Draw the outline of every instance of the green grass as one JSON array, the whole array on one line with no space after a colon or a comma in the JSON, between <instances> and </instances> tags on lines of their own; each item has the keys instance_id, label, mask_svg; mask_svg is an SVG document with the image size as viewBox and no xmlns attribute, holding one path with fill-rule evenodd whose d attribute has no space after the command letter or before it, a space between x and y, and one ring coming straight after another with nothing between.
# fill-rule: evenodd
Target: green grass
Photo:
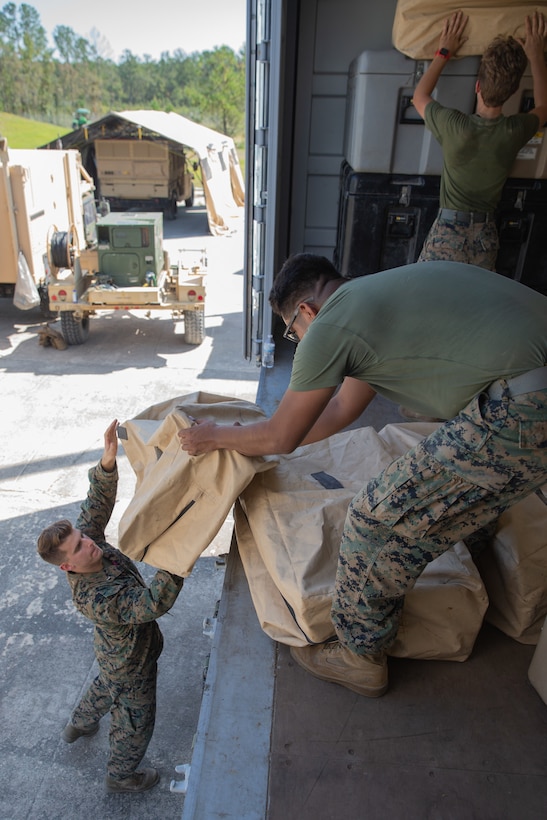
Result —
<instances>
[{"instance_id":1,"label":"green grass","mask_svg":"<svg viewBox=\"0 0 547 820\"><path fill-rule=\"evenodd\" d=\"M71 129L21 117L8 113L0 112L0 138L5 137L8 142L8 148L16 149L21 148L37 148L54 140L58 137L70 132ZM236 149L243 175L245 170L245 151L243 139L237 139L236 144Z\"/></svg>"},{"instance_id":2,"label":"green grass","mask_svg":"<svg viewBox=\"0 0 547 820\"><path fill-rule=\"evenodd\" d=\"M0 112L0 137L7 137L8 144L8 148L36 148L49 142L69 132L70 129L59 126L28 119L7 113Z\"/></svg>"}]
</instances>

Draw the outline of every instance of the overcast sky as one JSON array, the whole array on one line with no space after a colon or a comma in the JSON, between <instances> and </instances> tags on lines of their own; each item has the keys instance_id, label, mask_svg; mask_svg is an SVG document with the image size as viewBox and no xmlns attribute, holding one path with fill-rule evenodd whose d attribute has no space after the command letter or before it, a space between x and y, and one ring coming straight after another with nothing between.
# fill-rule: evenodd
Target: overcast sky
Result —
<instances>
[{"instance_id":1,"label":"overcast sky","mask_svg":"<svg viewBox=\"0 0 547 820\"><path fill-rule=\"evenodd\" d=\"M92 40L91 31L95 28L102 36L101 55L117 62L126 48L139 58L147 54L156 61L165 50L172 53L179 48L187 54L198 51L210 50L216 46L227 45L237 52L244 43L246 35L246 0L138 0L92 0L88 3L77 0L29 0L28 4L36 9L49 36L49 45L53 47L52 32L57 25L67 26L86 39Z\"/></svg>"}]
</instances>

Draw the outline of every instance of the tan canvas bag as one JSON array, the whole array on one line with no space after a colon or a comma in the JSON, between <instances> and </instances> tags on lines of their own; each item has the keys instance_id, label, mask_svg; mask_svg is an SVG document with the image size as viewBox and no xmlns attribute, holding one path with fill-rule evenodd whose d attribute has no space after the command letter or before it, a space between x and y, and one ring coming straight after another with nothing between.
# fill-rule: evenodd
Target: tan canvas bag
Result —
<instances>
[{"instance_id":1,"label":"tan canvas bag","mask_svg":"<svg viewBox=\"0 0 547 820\"><path fill-rule=\"evenodd\" d=\"M135 493L119 522L118 547L130 557L182 576L188 575L197 559L216 536L239 494L258 472L271 469L277 463L275 458L250 458L230 450L221 450L194 457L182 450L177 435L178 430L193 424L192 419L205 418L228 424L243 424L264 419L265 415L257 405L228 397L199 392L150 407L119 427L119 434L137 479Z\"/></svg>"},{"instance_id":2,"label":"tan canvas bag","mask_svg":"<svg viewBox=\"0 0 547 820\"><path fill-rule=\"evenodd\" d=\"M517 37L525 37L525 16L533 14L537 9L547 13L546 3L533 4L519 0L468 0L462 5L446 0L398 0L394 18L392 37L394 47L407 56L419 60L431 60L437 48L444 20L454 12L460 10L469 17L465 33L468 38L458 52L458 57L481 56L495 35L511 35Z\"/></svg>"},{"instance_id":3,"label":"tan canvas bag","mask_svg":"<svg viewBox=\"0 0 547 820\"><path fill-rule=\"evenodd\" d=\"M279 465L269 472L257 475L242 493L234 509L237 543L259 621L266 634L283 643L300 646L325 640L333 635L330 610L340 543L347 508L352 498L367 480L376 475L396 457L412 447L436 425L425 424L389 425L378 434L371 427L336 434L325 441L299 448L292 454L281 457ZM415 587L406 597L401 626L391 654L401 657L465 660L471 652L488 604L483 584L465 545L459 543L426 568Z\"/></svg>"},{"instance_id":4,"label":"tan canvas bag","mask_svg":"<svg viewBox=\"0 0 547 820\"><path fill-rule=\"evenodd\" d=\"M496 533L488 549L481 553L477 561L490 601L485 619L509 636L524 644L536 644L540 637L542 626L547 615L547 497L533 494L507 509L500 517Z\"/></svg>"}]
</instances>

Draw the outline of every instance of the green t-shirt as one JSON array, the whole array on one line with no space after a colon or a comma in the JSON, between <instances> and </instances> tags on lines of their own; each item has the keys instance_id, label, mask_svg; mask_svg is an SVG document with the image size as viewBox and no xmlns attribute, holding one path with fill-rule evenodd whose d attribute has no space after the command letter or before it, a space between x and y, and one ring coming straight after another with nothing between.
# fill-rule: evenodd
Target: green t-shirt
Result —
<instances>
[{"instance_id":1,"label":"green t-shirt","mask_svg":"<svg viewBox=\"0 0 547 820\"><path fill-rule=\"evenodd\" d=\"M530 114L519 114L506 117L502 115L492 120L485 119L475 114L467 115L455 109L446 108L436 101L432 101L425 108L425 123L443 148L443 164L440 193L440 206L461 211L493 212L499 203L503 187L511 170L518 152L534 135L539 128L538 116Z\"/></svg>"},{"instance_id":2,"label":"green t-shirt","mask_svg":"<svg viewBox=\"0 0 547 820\"><path fill-rule=\"evenodd\" d=\"M356 278L340 286L323 305L296 350L290 384L292 391L304 391L337 386L348 376L367 382L383 396L423 414L444 418L452 418L477 394L496 379L520 374L547 363L547 297L513 280L485 269L454 262L422 262Z\"/></svg>"}]
</instances>

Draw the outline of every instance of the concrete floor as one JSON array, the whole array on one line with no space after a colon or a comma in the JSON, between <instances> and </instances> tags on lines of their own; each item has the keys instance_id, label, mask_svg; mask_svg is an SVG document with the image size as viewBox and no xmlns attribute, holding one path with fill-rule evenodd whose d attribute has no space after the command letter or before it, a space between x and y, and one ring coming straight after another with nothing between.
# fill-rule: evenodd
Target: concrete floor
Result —
<instances>
[{"instance_id":1,"label":"concrete floor","mask_svg":"<svg viewBox=\"0 0 547 820\"><path fill-rule=\"evenodd\" d=\"M168 311L145 314L108 312L92 319L87 343L63 351L39 346L37 332L43 321L38 309L22 313L7 299L0 300L0 380L3 432L0 454L0 694L0 820L47 820L180 818L184 797L168 789L177 765L190 762L210 644L202 629L203 620L214 615L225 572L220 555L227 552L232 529L230 517L206 554L199 559L171 613L160 619L166 645L159 664L157 725L144 763L159 768L162 778L160 785L141 796L105 795L103 782L108 744L108 717L97 735L67 746L59 735L80 695L96 671L92 647L92 626L74 610L63 572L41 561L36 554L36 538L43 527L60 517L75 519L87 488L87 471L101 456L104 430L113 417L123 422L150 405L200 389L255 401L259 371L242 357L243 214L234 217L229 236L210 237L201 200L189 211L180 206L178 220L164 223L165 245L174 260L179 247L207 247L209 261L206 308L206 340L197 348L183 342L182 323L173 323ZM120 489L108 536L115 545L118 520L133 494L134 474L120 446ZM145 577L150 578L154 570L141 564Z\"/></svg>"}]
</instances>

